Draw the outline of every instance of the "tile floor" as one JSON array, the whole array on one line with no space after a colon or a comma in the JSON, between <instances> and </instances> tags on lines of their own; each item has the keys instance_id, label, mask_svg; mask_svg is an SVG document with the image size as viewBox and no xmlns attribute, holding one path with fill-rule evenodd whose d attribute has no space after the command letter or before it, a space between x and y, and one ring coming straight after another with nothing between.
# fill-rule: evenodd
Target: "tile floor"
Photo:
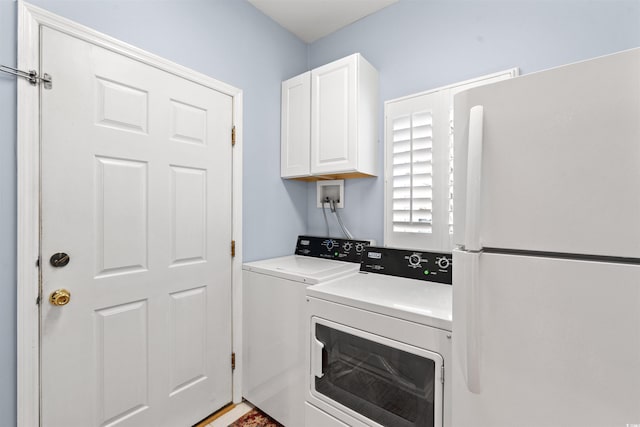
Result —
<instances>
[{"instance_id":1,"label":"tile floor","mask_svg":"<svg viewBox=\"0 0 640 427\"><path fill-rule=\"evenodd\" d=\"M211 423L206 425L205 427L228 427L232 423L251 410L253 407L250 403L246 402L242 402L233 409Z\"/></svg>"}]
</instances>

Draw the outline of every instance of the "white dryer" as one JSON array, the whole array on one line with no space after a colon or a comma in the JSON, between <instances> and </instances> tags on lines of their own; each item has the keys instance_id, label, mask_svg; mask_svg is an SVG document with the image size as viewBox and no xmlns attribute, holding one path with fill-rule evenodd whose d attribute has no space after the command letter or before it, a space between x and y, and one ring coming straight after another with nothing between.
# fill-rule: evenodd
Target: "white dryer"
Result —
<instances>
[{"instance_id":1,"label":"white dryer","mask_svg":"<svg viewBox=\"0 0 640 427\"><path fill-rule=\"evenodd\" d=\"M362 427L377 426L412 427L449 427L451 420L451 386L446 377L451 365L451 330L452 323L451 254L369 247L363 252L360 273L307 288L307 321L310 326L307 355L308 365L306 392L306 427Z\"/></svg>"},{"instance_id":2,"label":"white dryer","mask_svg":"<svg viewBox=\"0 0 640 427\"><path fill-rule=\"evenodd\" d=\"M304 388L306 372L305 359L305 345L308 340L309 329L305 317L305 294L307 286L354 274L359 270L361 255L368 241L299 236L294 255L247 263L243 264L243 374L242 387L243 397L286 427L300 427L304 425Z\"/></svg>"}]
</instances>

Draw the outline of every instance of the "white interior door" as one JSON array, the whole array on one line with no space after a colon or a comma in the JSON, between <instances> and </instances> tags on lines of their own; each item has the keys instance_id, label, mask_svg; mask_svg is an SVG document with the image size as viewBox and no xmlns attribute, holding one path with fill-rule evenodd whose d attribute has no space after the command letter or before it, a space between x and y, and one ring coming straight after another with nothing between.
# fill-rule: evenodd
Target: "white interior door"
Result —
<instances>
[{"instance_id":1,"label":"white interior door","mask_svg":"<svg viewBox=\"0 0 640 427\"><path fill-rule=\"evenodd\" d=\"M42 425L58 427L117 426L189 426L231 401L231 161L232 97L77 38L43 27L41 35L41 66L56 79L51 90L42 90L41 237L41 409ZM67 289L71 295L67 306L54 306L48 298L57 289ZM62 252L69 255L69 265L55 268L50 262L50 255Z\"/></svg>"}]
</instances>

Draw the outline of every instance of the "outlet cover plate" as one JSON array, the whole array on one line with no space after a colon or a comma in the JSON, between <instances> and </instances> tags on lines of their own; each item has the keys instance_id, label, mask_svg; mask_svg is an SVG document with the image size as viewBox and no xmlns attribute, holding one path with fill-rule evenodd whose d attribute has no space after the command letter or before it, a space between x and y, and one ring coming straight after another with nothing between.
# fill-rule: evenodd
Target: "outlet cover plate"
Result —
<instances>
[{"instance_id":1,"label":"outlet cover plate","mask_svg":"<svg viewBox=\"0 0 640 427\"><path fill-rule=\"evenodd\" d=\"M336 205L337 208L344 208L344 180L328 180L324 181L317 181L317 208L322 208L322 202L325 196L329 196L334 201L337 196L339 201ZM329 208L329 204L325 202L325 208Z\"/></svg>"}]
</instances>

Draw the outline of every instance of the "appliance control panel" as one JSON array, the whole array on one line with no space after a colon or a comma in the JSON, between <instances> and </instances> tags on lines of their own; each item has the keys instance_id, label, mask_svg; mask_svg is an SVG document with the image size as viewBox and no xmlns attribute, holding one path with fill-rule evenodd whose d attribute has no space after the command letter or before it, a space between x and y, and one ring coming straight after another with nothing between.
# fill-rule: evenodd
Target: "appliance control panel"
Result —
<instances>
[{"instance_id":1,"label":"appliance control panel","mask_svg":"<svg viewBox=\"0 0 640 427\"><path fill-rule=\"evenodd\" d=\"M296 245L295 254L299 255L337 260L358 263L360 263L362 254L371 242L364 240L351 240L332 238L308 236L299 236Z\"/></svg>"},{"instance_id":2,"label":"appliance control panel","mask_svg":"<svg viewBox=\"0 0 640 427\"><path fill-rule=\"evenodd\" d=\"M452 254L448 253L440 253L377 247L369 246L363 253L360 271L363 272L383 274L452 285Z\"/></svg>"}]
</instances>

